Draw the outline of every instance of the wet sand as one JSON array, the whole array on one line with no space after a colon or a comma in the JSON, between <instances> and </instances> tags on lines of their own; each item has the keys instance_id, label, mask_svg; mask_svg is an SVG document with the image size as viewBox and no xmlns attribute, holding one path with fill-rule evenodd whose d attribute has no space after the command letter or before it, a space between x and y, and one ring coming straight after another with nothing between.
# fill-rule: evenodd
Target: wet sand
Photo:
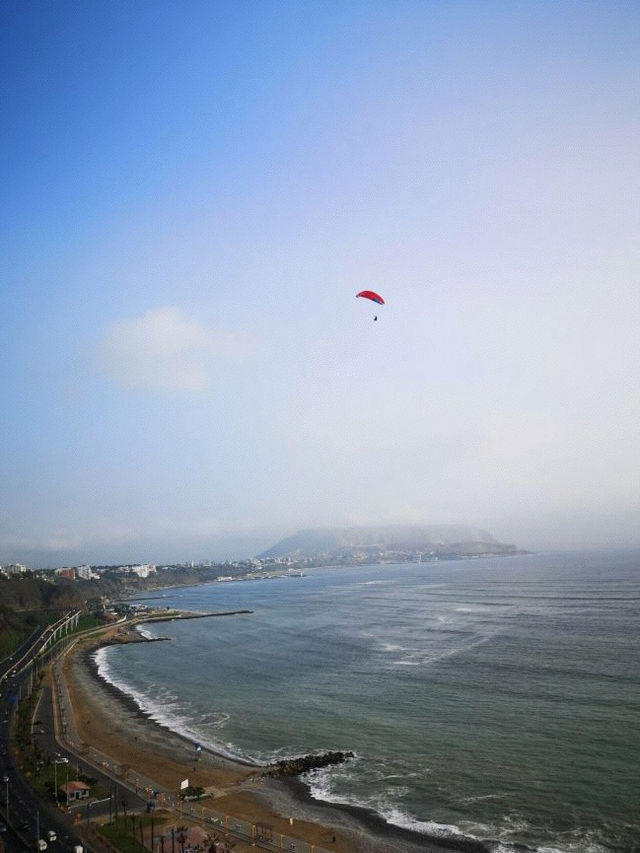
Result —
<instances>
[{"instance_id":1,"label":"wet sand","mask_svg":"<svg viewBox=\"0 0 640 853\"><path fill-rule=\"evenodd\" d=\"M115 638L111 635L79 645L66 656L62 669L73 711L76 729L80 739L114 760L149 778L165 790L178 791L182 780L189 779L190 784L204 787L208 795L202 804L223 813L255 823L268 823L275 833L281 833L338 853L379 853L427 851L462 850L466 853L483 853L486 848L477 842L431 837L390 825L373 813L361 808L334 805L313 799L306 784L297 779L271 779L260 776L264 768L247 765L203 749L198 762L194 760L194 744L186 738L155 722L140 710L134 701L99 676L92 656L98 646ZM238 841L236 851L257 849ZM128 636L120 634L122 640L139 639L138 633Z\"/></svg>"}]
</instances>

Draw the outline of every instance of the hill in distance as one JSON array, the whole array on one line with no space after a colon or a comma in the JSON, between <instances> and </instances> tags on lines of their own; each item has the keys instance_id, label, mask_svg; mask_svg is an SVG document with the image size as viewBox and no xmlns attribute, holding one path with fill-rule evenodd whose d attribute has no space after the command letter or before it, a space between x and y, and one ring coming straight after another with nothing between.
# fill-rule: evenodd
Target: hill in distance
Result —
<instances>
[{"instance_id":1,"label":"hill in distance","mask_svg":"<svg viewBox=\"0 0 640 853\"><path fill-rule=\"evenodd\" d=\"M317 564L350 564L364 562L396 560L454 559L460 557L524 553L515 546L501 543L485 530L465 525L392 525L388 526L363 526L340 528L317 528L302 530L282 540L267 550L258 555L258 559L277 559Z\"/></svg>"}]
</instances>

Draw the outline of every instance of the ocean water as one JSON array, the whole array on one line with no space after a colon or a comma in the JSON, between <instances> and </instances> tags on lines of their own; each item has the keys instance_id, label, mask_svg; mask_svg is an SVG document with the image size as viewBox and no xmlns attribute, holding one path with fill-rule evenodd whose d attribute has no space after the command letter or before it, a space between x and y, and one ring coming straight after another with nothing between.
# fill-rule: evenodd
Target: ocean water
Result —
<instances>
[{"instance_id":1,"label":"ocean water","mask_svg":"<svg viewBox=\"0 0 640 853\"><path fill-rule=\"evenodd\" d=\"M263 762L316 751L353 749L357 758L344 765L313 773L307 779L316 798L371 807L391 822L427 832L454 832L492 841L496 850L507 851L519 843L543 851L594 853L640 851L640 552L529 555L433 563L314 569L304 577L212 584L166 591L156 603L202 612L250 608L251 615L163 623L145 627L150 635L171 637L171 642L108 647L97 653L101 674L134 697L143 709L160 722L224 753Z\"/></svg>"}]
</instances>

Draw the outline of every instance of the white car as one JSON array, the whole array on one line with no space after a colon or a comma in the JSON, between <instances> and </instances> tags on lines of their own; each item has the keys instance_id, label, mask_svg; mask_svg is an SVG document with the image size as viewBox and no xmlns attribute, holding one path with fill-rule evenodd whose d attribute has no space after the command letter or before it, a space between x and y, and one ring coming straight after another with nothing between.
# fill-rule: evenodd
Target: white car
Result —
<instances>
[{"instance_id":1,"label":"white car","mask_svg":"<svg viewBox=\"0 0 640 853\"><path fill-rule=\"evenodd\" d=\"M45 851L47 848L47 842L43 839L39 839L38 842L38 850L41 851Z\"/></svg>"},{"instance_id":2,"label":"white car","mask_svg":"<svg viewBox=\"0 0 640 853\"><path fill-rule=\"evenodd\" d=\"M49 830L47 834L47 838L49 842L53 842L57 840L57 835L55 831L53 830Z\"/></svg>"}]
</instances>

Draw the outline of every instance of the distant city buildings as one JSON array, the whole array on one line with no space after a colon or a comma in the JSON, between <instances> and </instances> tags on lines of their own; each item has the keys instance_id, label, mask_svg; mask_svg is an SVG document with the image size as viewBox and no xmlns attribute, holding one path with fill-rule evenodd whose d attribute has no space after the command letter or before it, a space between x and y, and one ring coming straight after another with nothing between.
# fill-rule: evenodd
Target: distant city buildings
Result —
<instances>
[{"instance_id":1,"label":"distant city buildings","mask_svg":"<svg viewBox=\"0 0 640 853\"><path fill-rule=\"evenodd\" d=\"M22 564L18 563L14 563L0 567L2 571L7 577L16 576L26 573L28 570L26 566Z\"/></svg>"},{"instance_id":2,"label":"distant city buildings","mask_svg":"<svg viewBox=\"0 0 640 853\"><path fill-rule=\"evenodd\" d=\"M59 576L74 580L78 578L85 580L99 579L99 575L93 571L91 567L87 565L80 565L82 566L68 567L61 567L54 570L54 573Z\"/></svg>"},{"instance_id":3,"label":"distant city buildings","mask_svg":"<svg viewBox=\"0 0 640 853\"><path fill-rule=\"evenodd\" d=\"M12 563L0 567L0 576L12 579L34 576L51 583L58 577L73 581L84 581L99 580L105 576L120 576L124 581L127 577L143 579L147 579L165 572L185 570L184 569L207 572L214 568L219 568L219 574L208 579L223 582L242 578L253 579L265 577L284 576L282 569L289 575L292 568L300 569L303 564L310 564L310 560L295 559L290 556L261 558L249 558L237 561L216 562L212 560L192 561L167 565L144 564L104 565L91 566L86 564L74 566L62 566L52 569L31 569L21 563Z\"/></svg>"}]
</instances>

